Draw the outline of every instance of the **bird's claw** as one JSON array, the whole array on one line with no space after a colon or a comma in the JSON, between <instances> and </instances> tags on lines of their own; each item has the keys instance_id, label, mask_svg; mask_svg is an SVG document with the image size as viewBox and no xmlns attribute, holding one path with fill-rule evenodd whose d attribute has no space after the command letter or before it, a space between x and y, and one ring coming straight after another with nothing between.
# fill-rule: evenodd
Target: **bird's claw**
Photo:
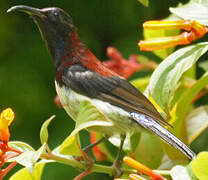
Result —
<instances>
[{"instance_id":1,"label":"bird's claw","mask_svg":"<svg viewBox=\"0 0 208 180\"><path fill-rule=\"evenodd\" d=\"M95 161L94 160L90 155L89 150L88 148L84 148L82 149L83 153L83 156L86 161L86 163L87 167L91 168Z\"/></svg>"},{"instance_id":2,"label":"bird's claw","mask_svg":"<svg viewBox=\"0 0 208 180\"><path fill-rule=\"evenodd\" d=\"M112 166L113 170L113 176L117 178L122 176L123 173L120 168L118 164L116 163L115 162Z\"/></svg>"}]
</instances>

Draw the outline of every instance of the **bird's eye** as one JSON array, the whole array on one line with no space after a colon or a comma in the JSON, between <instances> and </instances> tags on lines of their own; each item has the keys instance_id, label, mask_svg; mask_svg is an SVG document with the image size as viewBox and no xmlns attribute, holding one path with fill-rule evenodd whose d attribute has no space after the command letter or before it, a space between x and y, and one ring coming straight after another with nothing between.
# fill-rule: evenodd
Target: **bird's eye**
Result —
<instances>
[{"instance_id":1,"label":"bird's eye","mask_svg":"<svg viewBox=\"0 0 208 180\"><path fill-rule=\"evenodd\" d=\"M54 16L57 17L59 16L59 13L58 12L54 12Z\"/></svg>"}]
</instances>

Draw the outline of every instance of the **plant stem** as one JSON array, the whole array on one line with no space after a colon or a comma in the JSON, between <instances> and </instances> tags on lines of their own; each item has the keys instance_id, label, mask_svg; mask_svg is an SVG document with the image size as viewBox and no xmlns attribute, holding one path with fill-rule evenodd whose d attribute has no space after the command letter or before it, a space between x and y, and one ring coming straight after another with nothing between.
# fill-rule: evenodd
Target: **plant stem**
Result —
<instances>
[{"instance_id":1,"label":"plant stem","mask_svg":"<svg viewBox=\"0 0 208 180\"><path fill-rule=\"evenodd\" d=\"M170 171L168 170L153 170L154 172L163 176L170 176Z\"/></svg>"},{"instance_id":2,"label":"plant stem","mask_svg":"<svg viewBox=\"0 0 208 180\"><path fill-rule=\"evenodd\" d=\"M57 155L51 154L46 153L46 154L41 155L41 157L42 159L53 160L60 163L72 166L76 168L82 169L86 171L89 167L87 167L87 164L83 161L78 161L74 158L72 156L62 157ZM99 164L94 163L91 168L90 167L91 172L103 173L107 174L112 175L114 170L113 170L112 166L101 165ZM121 170L124 174L137 173L137 170L133 169L121 168ZM165 170L154 170L154 172L159 174L162 175L166 176L170 176L170 172Z\"/></svg>"},{"instance_id":3,"label":"plant stem","mask_svg":"<svg viewBox=\"0 0 208 180\"><path fill-rule=\"evenodd\" d=\"M41 158L49 160L53 160L61 163L64 164L72 166L76 168L85 169L86 171L86 166L82 163L76 160L72 157L67 157L67 158L55 155L51 153L50 154L46 153L46 154L41 155Z\"/></svg>"},{"instance_id":4,"label":"plant stem","mask_svg":"<svg viewBox=\"0 0 208 180\"><path fill-rule=\"evenodd\" d=\"M80 180L84 177L91 173L91 170L89 168L88 170L83 172L73 179L76 180Z\"/></svg>"},{"instance_id":5,"label":"plant stem","mask_svg":"<svg viewBox=\"0 0 208 180\"><path fill-rule=\"evenodd\" d=\"M4 180L3 179L8 172L14 167L16 166L17 162L14 162L12 163L3 170L1 171L0 180Z\"/></svg>"}]
</instances>

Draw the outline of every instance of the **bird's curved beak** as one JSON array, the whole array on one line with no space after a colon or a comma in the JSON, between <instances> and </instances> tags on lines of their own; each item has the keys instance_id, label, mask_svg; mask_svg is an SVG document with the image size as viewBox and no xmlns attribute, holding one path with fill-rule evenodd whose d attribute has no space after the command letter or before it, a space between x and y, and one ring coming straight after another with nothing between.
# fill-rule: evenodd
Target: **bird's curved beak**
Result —
<instances>
[{"instance_id":1,"label":"bird's curved beak","mask_svg":"<svg viewBox=\"0 0 208 180\"><path fill-rule=\"evenodd\" d=\"M41 9L31 7L23 5L16 5L18 6L14 6L7 10L7 12L17 11L21 11L26 13L32 16L37 16L41 18L45 17L44 13L41 11Z\"/></svg>"}]
</instances>

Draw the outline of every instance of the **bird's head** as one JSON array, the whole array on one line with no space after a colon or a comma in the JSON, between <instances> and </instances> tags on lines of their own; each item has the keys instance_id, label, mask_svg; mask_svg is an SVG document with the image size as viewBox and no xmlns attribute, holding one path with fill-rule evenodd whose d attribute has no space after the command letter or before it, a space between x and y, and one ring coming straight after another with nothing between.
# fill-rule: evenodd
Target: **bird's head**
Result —
<instances>
[{"instance_id":1,"label":"bird's head","mask_svg":"<svg viewBox=\"0 0 208 180\"><path fill-rule=\"evenodd\" d=\"M58 56L61 56L64 46L65 43L67 39L74 30L75 32L75 26L74 26L71 18L65 11L61 9L56 7L52 7L40 9L27 6L23 5L19 5L17 6L12 7L6 12L16 11L20 11L24 12L28 14L32 17L39 28L40 31L43 39L46 41L48 47L51 54L55 60L61 58Z\"/></svg>"}]
</instances>

